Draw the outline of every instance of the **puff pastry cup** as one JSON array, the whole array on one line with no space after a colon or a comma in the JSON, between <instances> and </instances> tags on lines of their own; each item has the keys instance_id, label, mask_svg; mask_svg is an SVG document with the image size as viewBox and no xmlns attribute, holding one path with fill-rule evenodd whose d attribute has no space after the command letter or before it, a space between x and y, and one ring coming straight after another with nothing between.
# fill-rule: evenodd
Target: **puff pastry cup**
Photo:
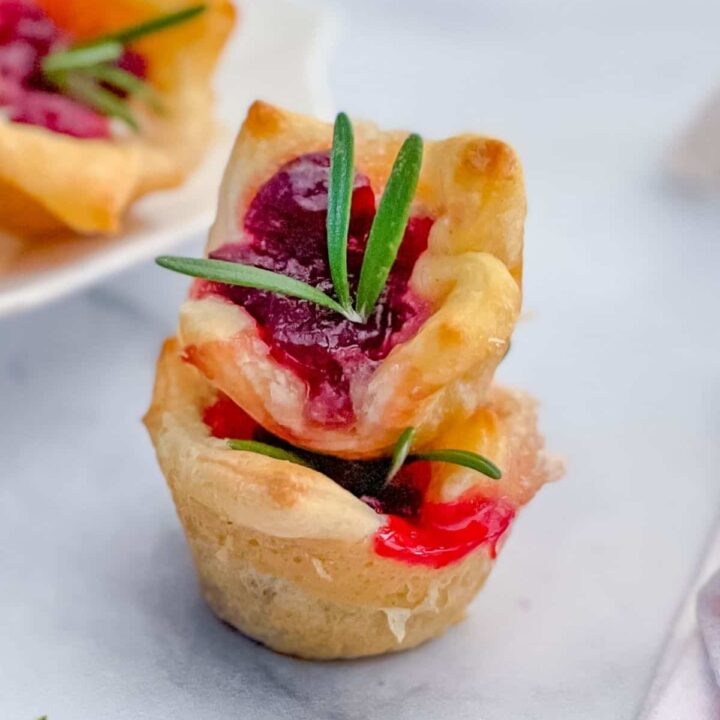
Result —
<instances>
[{"instance_id":1,"label":"puff pastry cup","mask_svg":"<svg viewBox=\"0 0 720 720\"><path fill-rule=\"evenodd\" d=\"M482 544L457 561L438 568L377 555L373 538L387 519L322 473L291 463L252 453L231 451L223 440L212 437L202 419L203 409L215 399L218 391L199 371L184 361L176 339L167 340L159 359L152 403L145 420L189 543L205 599L216 614L245 634L282 653L313 659L348 658L408 649L436 636L463 617L466 606L483 584L494 563L494 544ZM499 482L460 467L446 466L434 474L429 497L442 502L472 490L491 501L502 502L512 512L530 500L543 483L557 476L557 464L546 456L536 427L535 404L526 394L493 387L484 406L468 420L449 427L436 446L460 445L492 457L505 471Z\"/></svg>"},{"instance_id":2,"label":"puff pastry cup","mask_svg":"<svg viewBox=\"0 0 720 720\"><path fill-rule=\"evenodd\" d=\"M66 228L81 233L112 233L120 228L122 216L134 200L151 191L179 185L201 157L214 130L210 76L236 16L231 0L207 0L207 10L195 20L143 39L132 46L148 60L148 79L162 100L162 113L143 112L140 133L109 139L80 139L32 125L0 121L0 229L25 236ZM39 0L39 4L62 30L68 31L77 40L97 37L112 31L189 5L188 0L115 0L111 3L82 0Z\"/></svg>"},{"instance_id":3,"label":"puff pastry cup","mask_svg":"<svg viewBox=\"0 0 720 720\"><path fill-rule=\"evenodd\" d=\"M492 385L493 372L506 351L520 306L525 199L520 165L513 151L501 141L469 135L421 145L416 166L419 178L397 257L373 314L354 319L259 287L199 273L181 310L177 337L167 340L159 357L152 403L145 420L190 546L204 595L217 616L276 651L317 659L356 657L407 649L432 638L462 618L466 607L485 580L514 517L544 483L558 476L558 463L546 455L536 425L535 403L527 395ZM189 260L193 268L276 268L298 280L309 266L317 290L326 281L332 172L327 148L337 149L328 125L257 102L250 110L228 164L207 249L210 260ZM393 160L406 135L355 124L355 171L348 160L349 225L345 259L351 279L358 278L354 242L367 259L377 213L374 196L397 175ZM493 460L496 472L446 459L448 450ZM363 345L381 320L394 330L377 345ZM412 454L394 475L401 438L412 437ZM334 384L348 395L312 394L315 381ZM187 258L162 258L160 265L187 272ZM308 351L321 372L303 375ZM326 422L316 413L318 398L331 409ZM341 358L339 375L325 357ZM331 404L340 396L353 406Z\"/></svg>"},{"instance_id":4,"label":"puff pastry cup","mask_svg":"<svg viewBox=\"0 0 720 720\"><path fill-rule=\"evenodd\" d=\"M307 416L307 389L293 372L274 361L259 338L257 325L242 308L211 298L189 299L181 308L179 326L181 344L192 347L192 361L224 392L273 433L297 445L350 458L372 457L387 452L405 427L416 427L419 442L427 442L448 424L469 417L485 400L493 372L505 353L521 304L523 229L526 205L521 166L513 150L501 141L480 136L466 135L436 142L427 142L413 212L434 217L426 251L419 258L410 279L411 290L431 307L431 314L413 337L397 345L372 373L350 380L355 420L344 427L329 427ZM242 224L248 207L260 186L291 158L330 147L332 126L258 102L250 110L235 145L221 187L217 217L208 239L207 254L229 243L243 245L248 239ZM381 131L369 122L355 124L357 170L368 176L374 189L383 188L405 133Z\"/></svg>"}]
</instances>

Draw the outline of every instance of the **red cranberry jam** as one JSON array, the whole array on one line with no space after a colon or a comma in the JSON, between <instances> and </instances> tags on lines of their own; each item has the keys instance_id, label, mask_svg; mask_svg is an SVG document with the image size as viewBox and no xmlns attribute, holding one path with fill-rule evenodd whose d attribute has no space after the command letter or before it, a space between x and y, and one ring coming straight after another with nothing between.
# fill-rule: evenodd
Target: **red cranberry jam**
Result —
<instances>
[{"instance_id":1,"label":"red cranberry jam","mask_svg":"<svg viewBox=\"0 0 720 720\"><path fill-rule=\"evenodd\" d=\"M110 123L107 117L59 92L44 79L41 70L42 59L52 51L68 47L71 37L58 28L42 9L29 0L0 0L0 111L5 109L8 119L14 122L39 126L55 132L79 138L110 138ZM135 52L126 51L118 61L118 66L143 78L146 71L144 59Z\"/></svg>"},{"instance_id":2,"label":"red cranberry jam","mask_svg":"<svg viewBox=\"0 0 720 720\"><path fill-rule=\"evenodd\" d=\"M353 323L334 312L309 302L283 297L269 292L203 281L196 284L193 296L219 295L243 307L257 322L260 334L269 347L273 358L296 373L308 385L307 417L326 426L344 426L354 420L351 380L367 378L376 365L398 344L414 334L427 316L427 307L409 288L408 283L417 258L425 250L433 219L426 217L412 217L409 222L396 260L384 290L370 318L363 324ZM329 165L329 152L302 155L284 165L258 192L247 210L243 228L247 243L225 245L211 254L212 258L244 263L281 273L312 285L332 295L333 291L327 256L326 224ZM357 173L354 184L348 245L348 271L351 289L355 289L371 224L375 214L375 195L367 177Z\"/></svg>"},{"instance_id":3,"label":"red cranberry jam","mask_svg":"<svg viewBox=\"0 0 720 720\"><path fill-rule=\"evenodd\" d=\"M388 485L384 483L391 461L387 458L366 461L345 460L295 447L265 430L227 396L220 395L216 401L204 409L203 420L214 437L257 440L298 453L307 463L333 480L381 514L389 516L373 537L373 548L376 554L403 562L439 568L460 560L480 546L487 547L492 558L496 556L498 544L510 526L515 515L515 509L508 501L491 499L469 493L451 502L441 503L427 501L426 495L432 476L431 463L423 461L406 464Z\"/></svg>"},{"instance_id":4,"label":"red cranberry jam","mask_svg":"<svg viewBox=\"0 0 720 720\"><path fill-rule=\"evenodd\" d=\"M374 538L374 549L378 555L413 564L419 564L440 568L462 559L471 552L481 546L487 547L491 557L496 557L498 545L509 528L515 516L515 508L507 501L486 498L476 494L468 493L454 501L445 503L423 502L414 518L390 515L386 524L377 531Z\"/></svg>"}]
</instances>

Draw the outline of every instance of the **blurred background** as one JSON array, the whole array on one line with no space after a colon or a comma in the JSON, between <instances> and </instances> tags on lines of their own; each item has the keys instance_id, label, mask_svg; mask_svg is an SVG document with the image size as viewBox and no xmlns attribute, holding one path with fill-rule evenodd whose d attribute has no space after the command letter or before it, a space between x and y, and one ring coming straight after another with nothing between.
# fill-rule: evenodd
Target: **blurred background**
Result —
<instances>
[{"instance_id":1,"label":"blurred background","mask_svg":"<svg viewBox=\"0 0 720 720\"><path fill-rule=\"evenodd\" d=\"M519 520L467 621L430 645L394 658L321 666L289 660L259 649L215 621L202 604L174 511L140 420L149 399L155 357L162 338L171 333L187 281L144 262L73 295L24 313L0 318L0 667L0 715L11 719L49 714L50 720L90 718L466 718L476 720L618 720L637 716L669 629L718 519L720 399L720 193L679 183L668 169L677 139L720 85L720 4L715 0L498 1L482 0L337 0L320 4L296 1L314 19L308 67L319 113L337 109L436 138L468 129L501 137L515 146L524 162L529 203L526 237L525 311L499 379L529 390L541 400L541 423L550 449L566 457L568 472L562 482L544 489ZM218 76L221 117L235 129L240 122L229 95L247 79L227 58ZM200 253L204 236L197 232L178 246L183 253ZM276 25L256 32L294 34L279 12ZM260 58L273 73L284 73L282 63ZM242 19L234 43L244 44Z\"/></svg>"}]
</instances>

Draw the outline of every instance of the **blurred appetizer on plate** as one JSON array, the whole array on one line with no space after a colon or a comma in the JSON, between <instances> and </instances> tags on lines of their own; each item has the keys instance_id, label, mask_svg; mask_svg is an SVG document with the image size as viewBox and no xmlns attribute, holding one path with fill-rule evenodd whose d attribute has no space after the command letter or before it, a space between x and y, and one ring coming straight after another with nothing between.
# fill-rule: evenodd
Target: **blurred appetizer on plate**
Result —
<instances>
[{"instance_id":1,"label":"blurred appetizer on plate","mask_svg":"<svg viewBox=\"0 0 720 720\"><path fill-rule=\"evenodd\" d=\"M486 578L518 510L559 470L544 452L533 400L523 393L493 385L493 373L505 354L520 310L525 196L520 162L511 148L496 139L471 134L426 143L416 134L383 131L340 114L333 126L257 102L249 111L226 170L205 258L160 257L159 265L196 278L180 311L178 335L166 341L159 359L152 403L145 419L188 540L207 602L220 618L277 651L310 658L356 657L410 648L441 633L459 619Z\"/></svg>"},{"instance_id":2,"label":"blurred appetizer on plate","mask_svg":"<svg viewBox=\"0 0 720 720\"><path fill-rule=\"evenodd\" d=\"M63 227L82 234L109 233L119 230L124 212L137 198L151 191L180 184L201 158L213 134L212 70L234 23L235 12L230 0L209 0L203 4L189 4L184 0L115 0L111 3L82 0L0 0L0 230L25 237Z\"/></svg>"}]
</instances>

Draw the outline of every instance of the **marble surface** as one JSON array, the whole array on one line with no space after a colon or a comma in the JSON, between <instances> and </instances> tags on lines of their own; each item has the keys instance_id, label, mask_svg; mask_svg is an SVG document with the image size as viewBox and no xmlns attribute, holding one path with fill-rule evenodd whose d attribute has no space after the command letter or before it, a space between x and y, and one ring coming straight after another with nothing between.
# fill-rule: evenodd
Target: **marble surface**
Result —
<instances>
[{"instance_id":1,"label":"marble surface","mask_svg":"<svg viewBox=\"0 0 720 720\"><path fill-rule=\"evenodd\" d=\"M183 539L139 418L146 407L159 340L171 330L185 283L146 264L75 297L0 324L0 717L21 720L48 713L50 720L269 719L625 720L636 716L667 632L715 522L720 498L718 432L720 421L720 341L717 318L720 265L720 199L687 195L664 176L665 152L675 134L720 78L717 38L720 8L716 0L569 2L464 0L338 3L340 40L331 71L338 106L395 125L410 125L432 136L474 127L505 136L516 145L525 161L530 202L527 236L526 313L501 378L531 389L541 398L548 444L568 458L566 480L544 490L518 521L492 577L465 622L438 641L407 654L371 661L318 665L275 656L216 622L200 600ZM202 238L195 238L186 249L197 252Z\"/></svg>"}]
</instances>

